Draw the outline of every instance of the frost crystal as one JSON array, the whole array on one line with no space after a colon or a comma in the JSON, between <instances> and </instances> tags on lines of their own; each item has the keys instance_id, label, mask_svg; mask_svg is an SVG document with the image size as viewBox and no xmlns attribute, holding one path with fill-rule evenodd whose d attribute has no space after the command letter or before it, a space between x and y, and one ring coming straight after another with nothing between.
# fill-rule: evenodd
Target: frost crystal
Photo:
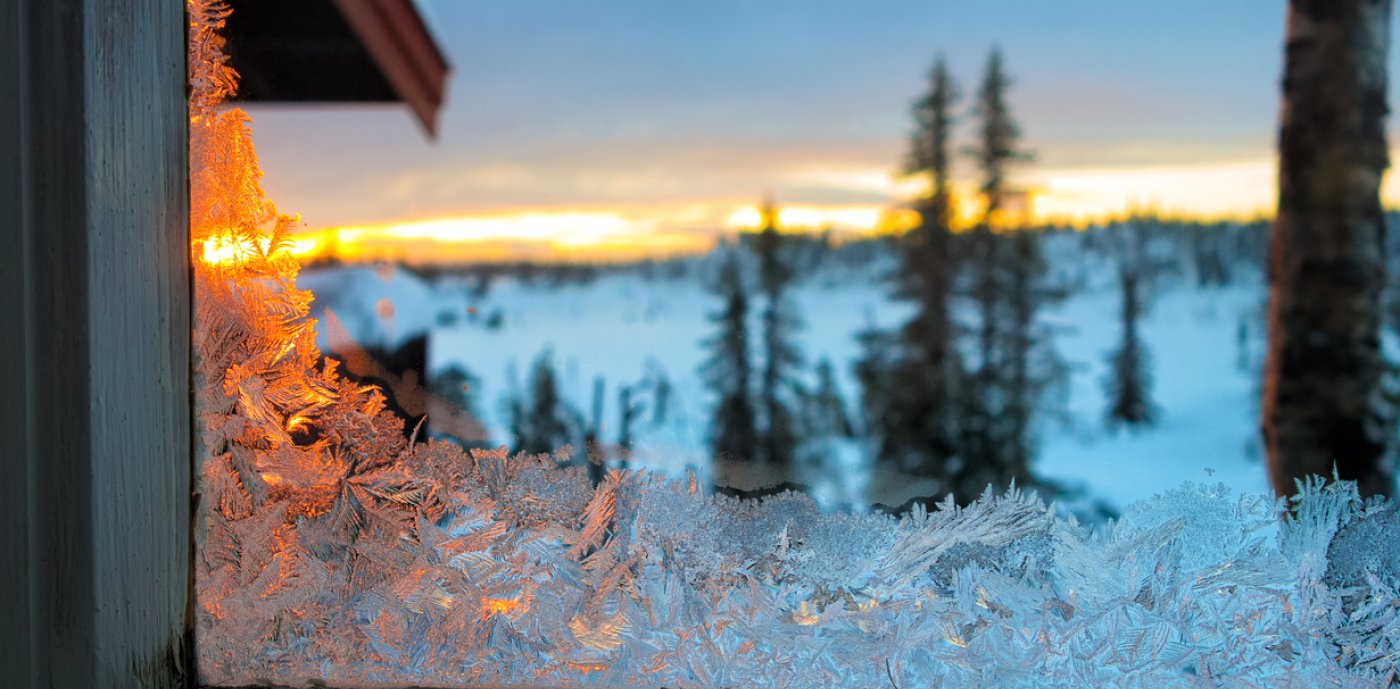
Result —
<instances>
[{"instance_id":1,"label":"frost crystal","mask_svg":"<svg viewBox=\"0 0 1400 689\"><path fill-rule=\"evenodd\" d=\"M444 442L410 443L378 390L350 383L317 351L307 292L298 291L284 233L293 222L263 197L245 114L219 105L237 83L220 54L224 8L207 0L190 0L192 255L196 269L200 491L197 574L199 674L210 685L714 687L1383 687L1394 683L1400 638L1395 507L1361 502L1350 485L1308 483L1287 520L1271 500L1233 497L1224 487L1185 486L1133 507L1118 522L1093 532L1063 519L1032 494L986 495L966 508L945 504L904 517L820 513L809 497L788 493L749 503L645 475L614 471L595 489L582 469L560 469L554 457L471 451Z\"/></svg>"}]
</instances>

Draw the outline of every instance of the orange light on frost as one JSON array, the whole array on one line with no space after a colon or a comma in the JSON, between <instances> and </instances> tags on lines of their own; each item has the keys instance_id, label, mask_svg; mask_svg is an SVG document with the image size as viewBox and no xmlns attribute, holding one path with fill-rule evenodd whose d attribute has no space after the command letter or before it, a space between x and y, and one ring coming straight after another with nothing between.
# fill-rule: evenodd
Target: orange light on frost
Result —
<instances>
[{"instance_id":1,"label":"orange light on frost","mask_svg":"<svg viewBox=\"0 0 1400 689\"><path fill-rule=\"evenodd\" d=\"M205 239L202 244L201 259L204 263L212 266L219 265L233 265L242 261L242 249L237 238L229 235L215 235Z\"/></svg>"},{"instance_id":2,"label":"orange light on frost","mask_svg":"<svg viewBox=\"0 0 1400 689\"><path fill-rule=\"evenodd\" d=\"M514 611L521 603L515 599L487 598L483 598L481 605L481 615L483 620L495 615L506 615Z\"/></svg>"},{"instance_id":3,"label":"orange light on frost","mask_svg":"<svg viewBox=\"0 0 1400 689\"><path fill-rule=\"evenodd\" d=\"M199 258L205 264L211 266L231 267L241 265L256 256L269 256L273 251L271 236L262 235L255 240L231 231L217 233L196 242L200 247ZM315 255L320 249L318 240L311 238L289 238L279 243L276 253L285 252L290 255L300 257Z\"/></svg>"},{"instance_id":4,"label":"orange light on frost","mask_svg":"<svg viewBox=\"0 0 1400 689\"><path fill-rule=\"evenodd\" d=\"M270 248L271 238L261 237L256 241L230 232L226 232L212 235L202 241L201 259L206 265L230 267L243 264L256 255L265 255Z\"/></svg>"}]
</instances>

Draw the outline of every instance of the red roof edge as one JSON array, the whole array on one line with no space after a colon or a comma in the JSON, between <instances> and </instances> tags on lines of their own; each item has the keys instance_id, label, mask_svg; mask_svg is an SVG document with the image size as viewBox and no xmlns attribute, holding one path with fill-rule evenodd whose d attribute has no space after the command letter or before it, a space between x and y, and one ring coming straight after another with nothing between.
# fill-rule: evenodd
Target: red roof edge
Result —
<instances>
[{"instance_id":1,"label":"red roof edge","mask_svg":"<svg viewBox=\"0 0 1400 689\"><path fill-rule=\"evenodd\" d=\"M445 99L447 75L450 68L440 48L434 40L423 18L410 0L334 0L347 22L359 37L400 99L409 105L430 137L436 137L437 115Z\"/></svg>"}]
</instances>

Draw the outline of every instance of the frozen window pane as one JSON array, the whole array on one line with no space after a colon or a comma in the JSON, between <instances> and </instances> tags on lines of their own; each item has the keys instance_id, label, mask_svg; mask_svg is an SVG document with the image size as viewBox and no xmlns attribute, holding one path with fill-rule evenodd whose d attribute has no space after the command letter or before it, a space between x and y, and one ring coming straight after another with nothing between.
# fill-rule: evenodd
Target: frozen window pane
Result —
<instances>
[{"instance_id":1,"label":"frozen window pane","mask_svg":"<svg viewBox=\"0 0 1400 689\"><path fill-rule=\"evenodd\" d=\"M1292 519L1278 525L1279 505L1267 499L1235 496L1222 486L1186 485L1129 508L1121 521L1089 530L1024 492L989 493L965 508L945 504L904 517L822 512L810 497L789 492L749 502L704 492L687 482L612 469L595 488L585 467L561 468L551 455L515 456L407 435L378 388L348 382L320 353L286 232L291 223L262 195L245 113L222 105L237 80L221 63L220 5L190 0L192 259L196 268L200 502L197 571L199 675L210 685L467 686L823 687L1150 686L1382 687L1394 680L1400 645L1394 507L1360 502L1351 486L1309 484Z\"/></svg>"}]
</instances>

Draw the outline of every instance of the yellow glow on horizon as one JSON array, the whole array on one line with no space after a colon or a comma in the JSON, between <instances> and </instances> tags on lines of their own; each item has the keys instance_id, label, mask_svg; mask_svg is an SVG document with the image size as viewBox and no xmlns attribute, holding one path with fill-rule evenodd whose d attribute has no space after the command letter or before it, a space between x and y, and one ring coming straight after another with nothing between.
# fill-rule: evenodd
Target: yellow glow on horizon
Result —
<instances>
[{"instance_id":1,"label":"yellow glow on horizon","mask_svg":"<svg viewBox=\"0 0 1400 689\"><path fill-rule=\"evenodd\" d=\"M777 229L786 232L817 232L829 229L846 233L869 234L896 229L907 229L908 215L900 209L887 204L826 205L810 204L782 205L777 204ZM732 231L752 231L761 229L762 221L761 208L757 205L746 205L735 209L725 218L724 227Z\"/></svg>"},{"instance_id":2,"label":"yellow glow on horizon","mask_svg":"<svg viewBox=\"0 0 1400 689\"><path fill-rule=\"evenodd\" d=\"M400 261L419 264L470 262L565 261L617 262L709 251L721 234L758 229L761 223L759 205L730 199L680 201L642 206L552 210L526 209L392 223L323 228L292 237L291 254L310 259L332 257L347 261ZM1253 160L1180 165L1050 168L1027 167L1014 175L1005 213L1007 224L1066 223L1080 226L1140 212L1208 220L1245 220L1271 216L1276 204L1275 160L1270 157ZM830 188L885 195L889 202L843 203L777 203L779 229L786 232L817 232L829 229L844 237L900 233L918 224L910 202L920 194L917 180L901 179L877 169L807 170L793 177ZM982 213L973 181L959 178L954 184L955 227L970 227ZM1400 177L1386 175L1381 196L1389 208L1400 202ZM206 252L231 251L228 247L206 247ZM206 260L221 260L212 252Z\"/></svg>"},{"instance_id":3,"label":"yellow glow on horizon","mask_svg":"<svg viewBox=\"0 0 1400 689\"><path fill-rule=\"evenodd\" d=\"M1204 220L1241 220L1271 214L1276 204L1276 164L1270 159L1205 164L1100 168L1074 168L1031 171L1026 175L1032 194L1033 217L1038 221L1057 220L1081 224L1094 220L1122 217L1137 212L1187 216Z\"/></svg>"},{"instance_id":4,"label":"yellow glow on horizon","mask_svg":"<svg viewBox=\"0 0 1400 689\"><path fill-rule=\"evenodd\" d=\"M324 240L316 235L298 235L288 239L288 252L299 258L302 257L318 255L324 251Z\"/></svg>"},{"instance_id":5,"label":"yellow glow on horizon","mask_svg":"<svg viewBox=\"0 0 1400 689\"><path fill-rule=\"evenodd\" d=\"M1136 213L1152 213L1191 218L1206 221L1235 221L1271 217L1277 208L1277 159L1271 156L1257 159L1186 165L1161 165L1103 168L1074 168L1031 170L1027 176L1033 197L1033 213L1037 221L1065 221L1081 225L1098 220L1121 218ZM1400 207L1400 176L1387 172L1382 181L1381 200L1386 208ZM1391 151L1394 160L1398 151Z\"/></svg>"},{"instance_id":6,"label":"yellow glow on horizon","mask_svg":"<svg viewBox=\"0 0 1400 689\"><path fill-rule=\"evenodd\" d=\"M621 213L593 211L566 211L562 212L523 212L434 219L389 224L323 228L303 233L296 238L301 255L311 258L334 258L347 261L401 261L420 264L494 261L567 259L595 261L617 261L651 256L701 252L712 244L712 239L692 233L658 229L656 220L630 217Z\"/></svg>"},{"instance_id":7,"label":"yellow glow on horizon","mask_svg":"<svg viewBox=\"0 0 1400 689\"><path fill-rule=\"evenodd\" d=\"M496 240L547 241L572 246L582 246L600 242L609 237L647 232L649 222L630 220L614 213L583 212L564 212L560 213L531 213L424 220L377 226L337 228L337 239L342 242L355 242L371 236L409 241L429 241L443 243L467 243Z\"/></svg>"}]
</instances>

